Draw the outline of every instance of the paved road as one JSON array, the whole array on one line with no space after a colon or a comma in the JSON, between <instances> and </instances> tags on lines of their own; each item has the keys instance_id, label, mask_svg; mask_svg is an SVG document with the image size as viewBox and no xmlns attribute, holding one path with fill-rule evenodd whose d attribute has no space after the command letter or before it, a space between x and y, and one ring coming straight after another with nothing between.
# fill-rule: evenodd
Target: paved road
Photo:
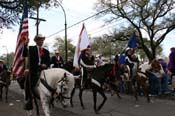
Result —
<instances>
[{"instance_id":1,"label":"paved road","mask_svg":"<svg viewBox=\"0 0 175 116\"><path fill-rule=\"evenodd\" d=\"M139 101L135 101L134 97L126 95L122 95L122 100L118 99L116 95L112 96L109 94L107 94L108 99L106 103L102 109L100 113L100 116L174 116L175 114L175 109L174 111L175 105L175 100L160 99L156 98L150 98L152 99L152 103L147 103L146 99L144 97L140 97ZM70 107L65 109L59 104L61 103L56 103L56 107L52 109L52 116L99 116L99 114L95 114L93 110L93 106L92 93L88 91L85 91L83 96L84 102L86 108L84 111L80 106L80 105L77 93L78 93L78 90L77 90L73 100L74 102L74 108ZM23 101L22 92L19 88L19 86L15 83L17 82L13 82L10 87L9 98L9 103L1 102L0 103L0 116L27 116L26 112L23 109ZM43 116L42 108L41 111L41 115ZM100 102L101 98L99 95L99 100Z\"/></svg>"}]
</instances>

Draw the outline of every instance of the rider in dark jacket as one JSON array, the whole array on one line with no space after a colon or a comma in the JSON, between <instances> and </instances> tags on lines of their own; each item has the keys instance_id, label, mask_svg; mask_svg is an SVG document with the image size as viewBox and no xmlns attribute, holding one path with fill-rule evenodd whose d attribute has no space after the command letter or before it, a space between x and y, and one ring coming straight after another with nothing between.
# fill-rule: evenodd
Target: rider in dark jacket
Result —
<instances>
[{"instance_id":1,"label":"rider in dark jacket","mask_svg":"<svg viewBox=\"0 0 175 116\"><path fill-rule=\"evenodd\" d=\"M90 47L87 48L82 50L79 58L79 65L81 69L82 77L81 83L81 87L84 87L88 78L88 71L95 68L96 67L93 60L92 59L90 55Z\"/></svg>"}]
</instances>

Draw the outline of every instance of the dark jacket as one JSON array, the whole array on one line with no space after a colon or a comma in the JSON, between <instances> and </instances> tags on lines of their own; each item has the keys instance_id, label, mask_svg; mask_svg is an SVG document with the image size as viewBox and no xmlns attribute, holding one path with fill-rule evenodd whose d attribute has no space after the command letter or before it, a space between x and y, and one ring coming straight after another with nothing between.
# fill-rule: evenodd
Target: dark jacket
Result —
<instances>
[{"instance_id":1,"label":"dark jacket","mask_svg":"<svg viewBox=\"0 0 175 116\"><path fill-rule=\"evenodd\" d=\"M51 64L53 64L53 68L63 67L64 62L62 57L60 56L59 55L60 59L58 60L56 56L53 56L51 59Z\"/></svg>"},{"instance_id":2,"label":"dark jacket","mask_svg":"<svg viewBox=\"0 0 175 116\"><path fill-rule=\"evenodd\" d=\"M175 72L175 52L171 52L169 56L169 59L168 68L171 72Z\"/></svg>"},{"instance_id":3,"label":"dark jacket","mask_svg":"<svg viewBox=\"0 0 175 116\"><path fill-rule=\"evenodd\" d=\"M25 57L29 57L29 68L31 75L34 74L36 74L42 70L43 70L39 64L39 59L38 50L37 46L29 46L29 52L27 48L28 47L25 47L23 55ZM43 55L41 56L41 60L40 64L46 64L48 69L50 66L50 54L48 50L44 48L43 49Z\"/></svg>"},{"instance_id":4,"label":"dark jacket","mask_svg":"<svg viewBox=\"0 0 175 116\"><path fill-rule=\"evenodd\" d=\"M79 58L79 65L84 68L95 68L94 61L93 62L92 58L88 58L83 51Z\"/></svg>"},{"instance_id":5,"label":"dark jacket","mask_svg":"<svg viewBox=\"0 0 175 116\"><path fill-rule=\"evenodd\" d=\"M8 69L6 65L2 64L2 66L0 66L0 73L4 70L6 70L7 72Z\"/></svg>"}]
</instances>

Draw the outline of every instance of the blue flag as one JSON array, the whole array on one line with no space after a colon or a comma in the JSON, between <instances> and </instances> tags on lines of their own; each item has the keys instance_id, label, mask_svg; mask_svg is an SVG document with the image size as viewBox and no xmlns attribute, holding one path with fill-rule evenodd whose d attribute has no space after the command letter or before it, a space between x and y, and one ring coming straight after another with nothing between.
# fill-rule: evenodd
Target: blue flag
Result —
<instances>
[{"instance_id":1,"label":"blue flag","mask_svg":"<svg viewBox=\"0 0 175 116\"><path fill-rule=\"evenodd\" d=\"M135 31L130 38L128 42L128 47L131 48L136 48L137 44L136 46L136 36Z\"/></svg>"},{"instance_id":2,"label":"blue flag","mask_svg":"<svg viewBox=\"0 0 175 116\"><path fill-rule=\"evenodd\" d=\"M119 64L125 64L125 56L126 58L125 54L120 54L119 60Z\"/></svg>"}]
</instances>

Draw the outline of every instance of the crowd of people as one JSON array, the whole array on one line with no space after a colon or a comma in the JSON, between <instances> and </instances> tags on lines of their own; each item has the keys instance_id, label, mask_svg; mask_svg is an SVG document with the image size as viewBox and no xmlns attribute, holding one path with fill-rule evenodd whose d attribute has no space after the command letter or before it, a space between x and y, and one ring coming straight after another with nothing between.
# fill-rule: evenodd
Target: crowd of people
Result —
<instances>
[{"instance_id":1,"label":"crowd of people","mask_svg":"<svg viewBox=\"0 0 175 116\"><path fill-rule=\"evenodd\" d=\"M43 46L43 42L44 44L45 37L39 34L40 35L35 36L34 40L36 44L36 45L32 46L28 46L29 41L26 42L26 46L24 48L23 56L28 59L29 63L30 77L32 78L26 77L26 78L32 82L28 83L25 83L26 88L25 97L26 102L25 107L26 110L30 110L33 108L32 105L32 97L30 92L30 88L32 92L34 86L36 85L39 78L39 75L42 70L52 67L53 68L63 67L64 62L62 57L60 54L59 50L55 50L55 55L50 58L50 52L46 49ZM150 94L153 95L160 95L164 93L165 94L169 92L173 95L175 94L175 47L173 47L169 56L169 62L166 62L163 58L159 58L155 59L150 63L150 67L147 71L149 74ZM119 87L119 91L124 92L125 90L124 81L131 81L134 86L136 81L137 71L141 63L138 58L136 53L136 49L134 48L126 48L124 52L120 55L117 54L114 59L115 64L115 68L116 72L114 80L121 80L120 86ZM91 50L90 46L86 46L88 47L82 50L79 59L79 66L81 67L81 71L82 77L81 86L84 87L88 78L88 72L92 70L97 67L99 67L105 64L102 58L102 55L100 55L96 58L92 55L90 50ZM2 59L0 59L0 73L2 69L6 69L6 67ZM28 72L27 69L25 74L29 73ZM169 84L171 84L171 88L169 88Z\"/></svg>"}]
</instances>

